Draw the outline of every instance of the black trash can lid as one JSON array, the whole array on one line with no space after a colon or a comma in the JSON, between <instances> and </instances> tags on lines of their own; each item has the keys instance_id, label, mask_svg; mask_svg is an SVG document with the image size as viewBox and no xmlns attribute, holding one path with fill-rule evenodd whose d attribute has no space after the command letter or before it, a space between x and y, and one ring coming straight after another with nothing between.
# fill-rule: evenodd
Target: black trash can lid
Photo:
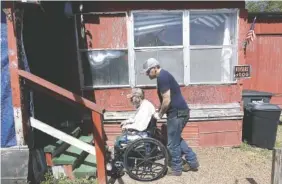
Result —
<instances>
[{"instance_id":1,"label":"black trash can lid","mask_svg":"<svg viewBox=\"0 0 282 184\"><path fill-rule=\"evenodd\" d=\"M247 105L247 109L251 111L266 111L277 112L281 112L281 108L277 105L268 103L248 103Z\"/></svg>"},{"instance_id":2,"label":"black trash can lid","mask_svg":"<svg viewBox=\"0 0 282 184\"><path fill-rule=\"evenodd\" d=\"M273 93L259 91L253 90L244 90L243 89L242 94L243 97L248 96L267 96L272 97L273 95Z\"/></svg>"}]
</instances>

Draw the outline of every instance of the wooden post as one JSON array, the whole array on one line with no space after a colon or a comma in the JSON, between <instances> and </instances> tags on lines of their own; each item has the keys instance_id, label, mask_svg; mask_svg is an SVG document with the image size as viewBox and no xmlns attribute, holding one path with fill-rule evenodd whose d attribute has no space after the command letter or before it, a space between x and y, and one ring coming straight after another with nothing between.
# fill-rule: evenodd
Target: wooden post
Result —
<instances>
[{"instance_id":1,"label":"wooden post","mask_svg":"<svg viewBox=\"0 0 282 184\"><path fill-rule=\"evenodd\" d=\"M278 149L274 149L273 152L273 156L272 169L271 180L271 184L282 184L282 148Z\"/></svg>"},{"instance_id":2,"label":"wooden post","mask_svg":"<svg viewBox=\"0 0 282 184\"><path fill-rule=\"evenodd\" d=\"M107 182L106 168L105 157L105 145L103 137L103 132L102 115L97 112L93 111L92 112L93 130L93 135L95 143L96 156L97 164L97 174L98 184L106 184Z\"/></svg>"},{"instance_id":3,"label":"wooden post","mask_svg":"<svg viewBox=\"0 0 282 184\"><path fill-rule=\"evenodd\" d=\"M9 58L10 78L11 86L12 100L14 115L15 130L17 142L17 146L21 146L25 144L26 133L26 129L25 124L23 121L23 115L21 99L20 83L19 76L17 71L19 67L17 52L17 41L15 33L14 21L13 23L12 18L14 16L12 3L15 3L13 2L6 2L7 4L4 3L5 7L7 7L6 12L8 13L7 18L7 34L8 46Z\"/></svg>"}]
</instances>

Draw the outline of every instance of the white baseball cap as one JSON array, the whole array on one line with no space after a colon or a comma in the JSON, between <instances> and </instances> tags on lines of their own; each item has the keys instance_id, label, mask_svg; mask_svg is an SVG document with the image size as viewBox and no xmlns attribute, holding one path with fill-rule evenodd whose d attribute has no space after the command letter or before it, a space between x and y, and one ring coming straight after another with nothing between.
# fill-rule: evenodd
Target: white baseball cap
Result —
<instances>
[{"instance_id":1,"label":"white baseball cap","mask_svg":"<svg viewBox=\"0 0 282 184\"><path fill-rule=\"evenodd\" d=\"M149 58L149 59L145 61L143 65L143 69L142 73L144 73L148 71L149 69L154 67L160 65L158 60L157 60L154 58Z\"/></svg>"},{"instance_id":2,"label":"white baseball cap","mask_svg":"<svg viewBox=\"0 0 282 184\"><path fill-rule=\"evenodd\" d=\"M133 88L131 92L132 93L127 94L127 98L132 98L133 96L137 96L141 97L144 96L144 91L140 88Z\"/></svg>"}]
</instances>

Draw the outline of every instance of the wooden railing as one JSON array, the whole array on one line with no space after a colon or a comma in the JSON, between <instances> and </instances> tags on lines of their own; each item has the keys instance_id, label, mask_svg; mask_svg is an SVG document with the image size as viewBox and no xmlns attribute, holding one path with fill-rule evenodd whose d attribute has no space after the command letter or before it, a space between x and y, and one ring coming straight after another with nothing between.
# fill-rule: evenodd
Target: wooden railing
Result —
<instances>
[{"instance_id":1,"label":"wooden railing","mask_svg":"<svg viewBox=\"0 0 282 184\"><path fill-rule=\"evenodd\" d=\"M273 152L272 171L271 178L271 184L282 184L282 148L278 149L274 149Z\"/></svg>"},{"instance_id":2,"label":"wooden railing","mask_svg":"<svg viewBox=\"0 0 282 184\"><path fill-rule=\"evenodd\" d=\"M72 102L79 105L92 111L93 133L94 140L95 146L95 150L89 150L93 146L88 146L69 136L60 131L53 128L48 125L33 118L31 118L31 125L36 128L48 134L67 142L68 143L78 147L90 153L96 155L97 164L98 184L106 184L107 182L106 176L105 159L105 142L103 139L102 115L104 110L94 103L90 101L63 88L56 85L37 76L25 71L16 69L19 76L23 78L28 86L32 88L41 92L46 93L60 100L69 101L67 102Z\"/></svg>"}]
</instances>

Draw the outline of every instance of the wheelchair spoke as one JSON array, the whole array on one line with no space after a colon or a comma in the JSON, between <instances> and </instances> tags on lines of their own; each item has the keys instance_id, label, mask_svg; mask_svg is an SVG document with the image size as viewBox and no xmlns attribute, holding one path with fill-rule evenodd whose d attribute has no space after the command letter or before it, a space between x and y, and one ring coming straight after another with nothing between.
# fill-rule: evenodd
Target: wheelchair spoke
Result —
<instances>
[{"instance_id":1,"label":"wheelchair spoke","mask_svg":"<svg viewBox=\"0 0 282 184\"><path fill-rule=\"evenodd\" d=\"M148 160L157 159L162 159L163 157L163 155L156 155L158 156L149 157Z\"/></svg>"},{"instance_id":2,"label":"wheelchair spoke","mask_svg":"<svg viewBox=\"0 0 282 184\"><path fill-rule=\"evenodd\" d=\"M167 159L168 155L167 154L166 147L158 141L151 138L145 138L140 140L138 140L134 142L127 148L126 149L124 157L125 167L130 177L142 181L152 181L162 176L167 168Z\"/></svg>"},{"instance_id":3,"label":"wheelchair spoke","mask_svg":"<svg viewBox=\"0 0 282 184\"><path fill-rule=\"evenodd\" d=\"M128 157L128 159L132 159L141 160L145 160L143 158L133 157Z\"/></svg>"},{"instance_id":4,"label":"wheelchair spoke","mask_svg":"<svg viewBox=\"0 0 282 184\"><path fill-rule=\"evenodd\" d=\"M147 161L149 162L153 165L159 166L163 168L164 166L164 164L159 163L155 163L149 160Z\"/></svg>"},{"instance_id":5,"label":"wheelchair spoke","mask_svg":"<svg viewBox=\"0 0 282 184\"><path fill-rule=\"evenodd\" d=\"M156 150L157 146L153 146L155 147L150 151L150 155Z\"/></svg>"},{"instance_id":6,"label":"wheelchair spoke","mask_svg":"<svg viewBox=\"0 0 282 184\"><path fill-rule=\"evenodd\" d=\"M140 153L141 152L137 150L133 150L136 152L141 156L142 156L143 159L144 157L144 155Z\"/></svg>"}]
</instances>

